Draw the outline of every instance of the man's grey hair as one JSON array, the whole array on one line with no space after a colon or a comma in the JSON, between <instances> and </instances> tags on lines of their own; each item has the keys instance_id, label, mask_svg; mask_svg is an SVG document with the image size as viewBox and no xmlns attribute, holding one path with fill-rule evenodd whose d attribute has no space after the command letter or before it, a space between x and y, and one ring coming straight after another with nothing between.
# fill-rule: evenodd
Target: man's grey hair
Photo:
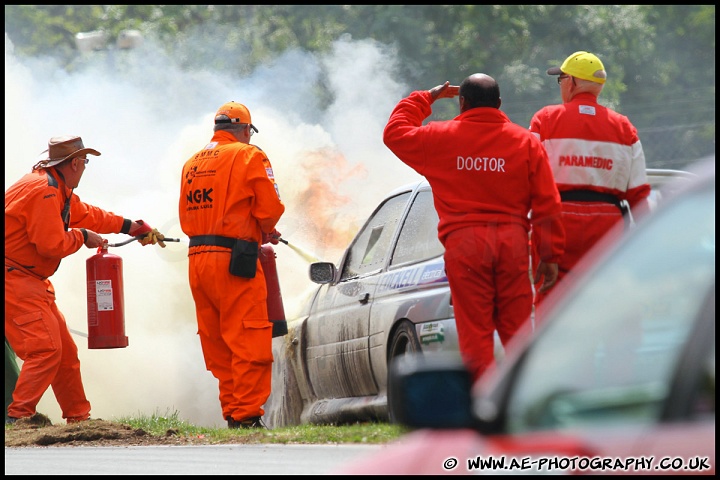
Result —
<instances>
[{"instance_id":1,"label":"man's grey hair","mask_svg":"<svg viewBox=\"0 0 720 480\"><path fill-rule=\"evenodd\" d=\"M214 132L221 131L228 131L234 134L241 131L246 128L247 124L235 124L226 123L222 124L214 124Z\"/></svg>"}]
</instances>

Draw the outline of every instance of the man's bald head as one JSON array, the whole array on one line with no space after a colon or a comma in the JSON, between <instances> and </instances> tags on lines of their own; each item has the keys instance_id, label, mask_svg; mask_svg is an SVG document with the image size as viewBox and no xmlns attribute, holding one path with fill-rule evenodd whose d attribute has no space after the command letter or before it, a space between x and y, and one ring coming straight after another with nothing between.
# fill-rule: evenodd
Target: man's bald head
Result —
<instances>
[{"instance_id":1,"label":"man's bald head","mask_svg":"<svg viewBox=\"0 0 720 480\"><path fill-rule=\"evenodd\" d=\"M466 78L461 84L459 88L459 99L461 112L474 108L481 107L485 107L500 108L501 103L499 86L495 79L488 75L481 73L476 73Z\"/></svg>"}]
</instances>

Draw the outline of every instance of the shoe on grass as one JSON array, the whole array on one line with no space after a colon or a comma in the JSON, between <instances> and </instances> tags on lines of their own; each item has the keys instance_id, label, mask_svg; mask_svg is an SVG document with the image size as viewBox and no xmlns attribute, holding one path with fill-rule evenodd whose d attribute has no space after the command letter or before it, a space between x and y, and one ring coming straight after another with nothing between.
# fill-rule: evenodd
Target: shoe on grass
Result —
<instances>
[{"instance_id":1,"label":"shoe on grass","mask_svg":"<svg viewBox=\"0 0 720 480\"><path fill-rule=\"evenodd\" d=\"M229 416L227 418L228 424L228 428L233 429L267 429L262 420L260 416L250 417L246 419L242 420L236 420Z\"/></svg>"}]
</instances>

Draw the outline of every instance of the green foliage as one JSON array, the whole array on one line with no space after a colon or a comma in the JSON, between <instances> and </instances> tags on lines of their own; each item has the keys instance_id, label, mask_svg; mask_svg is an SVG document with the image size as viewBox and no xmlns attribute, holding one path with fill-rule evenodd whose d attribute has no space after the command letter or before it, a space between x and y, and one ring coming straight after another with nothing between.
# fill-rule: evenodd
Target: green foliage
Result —
<instances>
[{"instance_id":1,"label":"green foliage","mask_svg":"<svg viewBox=\"0 0 720 480\"><path fill-rule=\"evenodd\" d=\"M53 55L68 61L76 54L74 42L75 33L92 30L91 25L95 24L97 18L103 15L102 6L56 5L5 5L5 31L13 42L18 52L29 55Z\"/></svg>"},{"instance_id":2,"label":"green foliage","mask_svg":"<svg viewBox=\"0 0 720 480\"><path fill-rule=\"evenodd\" d=\"M280 59L285 52L294 49L320 54L329 51L338 39L376 40L396 54L395 76L410 90L431 88L447 80L455 84L476 71L490 74L500 82L504 111L514 122L527 126L533 113L546 104L561 102L556 83L543 72L576 50L588 50L599 55L610 75L599 101L627 115L638 128L650 167L672 166L674 160L688 160L714 152L715 72L715 5L310 5L5 5L5 30L18 55L53 56L69 69L77 68L76 33L103 30L112 42L125 29L138 29L146 38L155 40L184 69L204 68L248 77L260 66ZM439 101L430 120L453 118L457 113L457 104ZM320 81L317 91L317 104L331 105L332 95Z\"/></svg>"},{"instance_id":3,"label":"green foliage","mask_svg":"<svg viewBox=\"0 0 720 480\"><path fill-rule=\"evenodd\" d=\"M325 444L348 443L379 444L387 443L396 439L407 431L400 426L383 423L359 423L348 425L305 425L279 428L270 430L238 429L197 427L186 422L179 418L178 412L167 412L161 416L157 411L151 415L139 414L134 417L123 417L113 421L130 426L135 429L141 429L152 435L163 436L169 432L180 437L202 437L213 444L230 443L237 437L249 437L242 440L246 443L250 440L254 443L304 444Z\"/></svg>"},{"instance_id":4,"label":"green foliage","mask_svg":"<svg viewBox=\"0 0 720 480\"><path fill-rule=\"evenodd\" d=\"M140 428L154 435L164 434L167 430L171 429L195 431L195 427L180 419L178 411L171 412L168 410L164 415L160 415L157 411L150 415L138 413L138 417L122 417L117 420L120 423L128 424L134 428Z\"/></svg>"}]
</instances>

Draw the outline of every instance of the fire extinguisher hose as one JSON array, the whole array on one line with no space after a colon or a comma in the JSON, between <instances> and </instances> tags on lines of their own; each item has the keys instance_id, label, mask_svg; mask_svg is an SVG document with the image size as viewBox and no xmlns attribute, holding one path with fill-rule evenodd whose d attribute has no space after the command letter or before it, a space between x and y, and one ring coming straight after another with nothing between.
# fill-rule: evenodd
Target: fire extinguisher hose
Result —
<instances>
[{"instance_id":1,"label":"fire extinguisher hose","mask_svg":"<svg viewBox=\"0 0 720 480\"><path fill-rule=\"evenodd\" d=\"M140 239L140 237L134 237L124 241L112 244L108 244L108 247L117 247L121 246L126 245L132 242ZM182 239L176 238L172 238L164 237L162 241L165 242L180 242L181 240Z\"/></svg>"},{"instance_id":2,"label":"fire extinguisher hose","mask_svg":"<svg viewBox=\"0 0 720 480\"><path fill-rule=\"evenodd\" d=\"M304 249L294 244L289 242L283 238L278 238L278 241L286 245L307 261L307 262L312 263L321 261L318 257ZM119 247L140 239L142 236L137 236L124 241L106 245L109 247ZM183 240L179 238L172 238L164 237L162 241L165 242L182 242Z\"/></svg>"}]
</instances>

